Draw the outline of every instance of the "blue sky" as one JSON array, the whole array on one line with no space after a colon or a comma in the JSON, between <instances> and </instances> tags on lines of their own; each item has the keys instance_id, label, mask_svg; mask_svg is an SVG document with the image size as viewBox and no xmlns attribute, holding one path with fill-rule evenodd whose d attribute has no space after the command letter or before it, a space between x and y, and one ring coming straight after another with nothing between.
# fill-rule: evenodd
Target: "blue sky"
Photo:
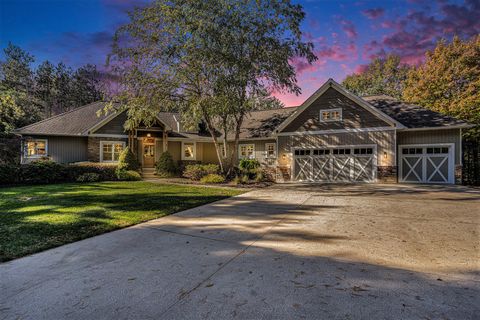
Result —
<instances>
[{"instance_id":1,"label":"blue sky","mask_svg":"<svg viewBox=\"0 0 480 320\"><path fill-rule=\"evenodd\" d=\"M302 61L294 61L297 68L299 83L303 91L301 96L287 95L276 95L287 105L298 105L304 100L329 77L341 82L347 74L362 71L363 66L369 62L371 58L381 56L392 52L400 55L405 63L414 64L422 60L425 51L432 48L437 40L442 37L451 39L455 33L464 39L480 33L480 0L447 0L427 1L417 0L395 1L351 1L303 0L293 2L302 4L306 13L306 18L303 25L305 39L314 42L315 52L319 58L315 65L308 66ZM87 63L94 63L100 67L104 65L111 41L112 35L118 26L129 20L126 13L136 5L144 5L147 0L0 0L0 45L3 49L9 41L20 46L35 56L37 64L47 59L54 63L63 62L73 67L77 67Z\"/></svg>"}]
</instances>

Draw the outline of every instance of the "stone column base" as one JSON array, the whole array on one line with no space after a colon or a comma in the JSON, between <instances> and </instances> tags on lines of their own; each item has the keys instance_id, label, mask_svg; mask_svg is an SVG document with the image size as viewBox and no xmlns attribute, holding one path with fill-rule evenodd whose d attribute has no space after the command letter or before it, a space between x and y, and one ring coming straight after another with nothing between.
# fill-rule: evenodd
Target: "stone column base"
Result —
<instances>
[{"instance_id":1,"label":"stone column base","mask_svg":"<svg viewBox=\"0 0 480 320\"><path fill-rule=\"evenodd\" d=\"M397 183L397 166L378 166L377 169L377 181L381 183Z\"/></svg>"}]
</instances>

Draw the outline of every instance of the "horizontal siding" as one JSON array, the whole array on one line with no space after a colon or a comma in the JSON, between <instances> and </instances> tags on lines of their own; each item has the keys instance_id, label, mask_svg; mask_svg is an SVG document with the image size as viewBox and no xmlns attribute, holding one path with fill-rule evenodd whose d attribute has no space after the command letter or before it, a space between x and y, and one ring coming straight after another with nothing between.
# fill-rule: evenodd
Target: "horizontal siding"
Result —
<instances>
[{"instance_id":1,"label":"horizontal siding","mask_svg":"<svg viewBox=\"0 0 480 320\"><path fill-rule=\"evenodd\" d=\"M86 137L73 137L51 136L32 136L32 138L45 139L47 140L47 152L49 157L54 161L60 163L69 163L74 162L87 161L87 151L88 141ZM37 159L34 158L24 158L22 162L26 163L30 162Z\"/></svg>"},{"instance_id":2,"label":"horizontal siding","mask_svg":"<svg viewBox=\"0 0 480 320\"><path fill-rule=\"evenodd\" d=\"M461 157L460 150L461 142L460 129L446 129L442 130L436 130L414 131L398 131L397 143L398 145L421 144L430 144L453 143L455 146L455 164L461 164Z\"/></svg>"}]
</instances>

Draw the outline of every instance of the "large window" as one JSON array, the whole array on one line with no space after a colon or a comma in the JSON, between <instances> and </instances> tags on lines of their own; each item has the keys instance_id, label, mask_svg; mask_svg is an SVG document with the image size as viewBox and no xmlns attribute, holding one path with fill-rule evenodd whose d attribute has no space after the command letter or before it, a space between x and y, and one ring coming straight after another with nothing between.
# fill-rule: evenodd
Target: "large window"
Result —
<instances>
[{"instance_id":1,"label":"large window","mask_svg":"<svg viewBox=\"0 0 480 320\"><path fill-rule=\"evenodd\" d=\"M32 139L25 142L25 148L26 146L25 155L27 157L39 157L46 156L47 154L47 140L45 139Z\"/></svg>"},{"instance_id":2,"label":"large window","mask_svg":"<svg viewBox=\"0 0 480 320\"><path fill-rule=\"evenodd\" d=\"M239 158L242 159L246 159L244 158L251 159L255 158L255 148L254 144L242 144L240 145L239 146Z\"/></svg>"},{"instance_id":3,"label":"large window","mask_svg":"<svg viewBox=\"0 0 480 320\"><path fill-rule=\"evenodd\" d=\"M182 142L182 160L196 160L196 143L194 142Z\"/></svg>"},{"instance_id":4,"label":"large window","mask_svg":"<svg viewBox=\"0 0 480 320\"><path fill-rule=\"evenodd\" d=\"M324 122L337 121L341 121L342 119L342 109L340 108L336 108L338 109L334 109L320 110L320 121Z\"/></svg>"},{"instance_id":5,"label":"large window","mask_svg":"<svg viewBox=\"0 0 480 320\"><path fill-rule=\"evenodd\" d=\"M274 143L266 143L265 146L266 154L266 158L275 158L276 156L276 144Z\"/></svg>"},{"instance_id":6,"label":"large window","mask_svg":"<svg viewBox=\"0 0 480 320\"><path fill-rule=\"evenodd\" d=\"M125 142L117 141L101 141L100 146L100 161L103 162L117 162L119 158L120 153L122 152L125 147Z\"/></svg>"}]
</instances>

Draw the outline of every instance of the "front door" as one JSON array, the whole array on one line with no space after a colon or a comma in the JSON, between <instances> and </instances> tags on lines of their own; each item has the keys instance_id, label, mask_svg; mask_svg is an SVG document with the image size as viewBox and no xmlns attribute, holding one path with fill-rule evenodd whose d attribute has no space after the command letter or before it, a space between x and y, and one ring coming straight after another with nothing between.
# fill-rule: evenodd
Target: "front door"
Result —
<instances>
[{"instance_id":1,"label":"front door","mask_svg":"<svg viewBox=\"0 0 480 320\"><path fill-rule=\"evenodd\" d=\"M154 142L145 141L143 145L143 167L154 167L155 163L155 146Z\"/></svg>"}]
</instances>

